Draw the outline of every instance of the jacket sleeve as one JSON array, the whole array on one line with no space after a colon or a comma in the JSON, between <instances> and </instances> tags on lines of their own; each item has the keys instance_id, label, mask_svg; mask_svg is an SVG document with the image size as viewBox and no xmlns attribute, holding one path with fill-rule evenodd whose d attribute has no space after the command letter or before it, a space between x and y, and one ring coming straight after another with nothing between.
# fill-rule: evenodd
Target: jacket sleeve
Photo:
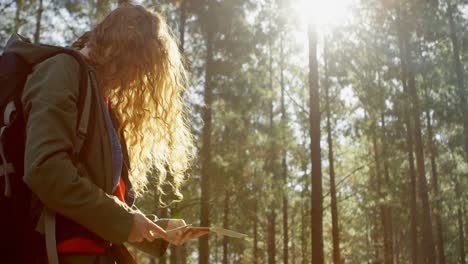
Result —
<instances>
[{"instance_id":1,"label":"jacket sleeve","mask_svg":"<svg viewBox=\"0 0 468 264\"><path fill-rule=\"evenodd\" d=\"M164 240L160 238L158 238L151 242L146 240L142 242L130 243L138 249L150 255L155 257L159 257L163 255L166 251L169 244L169 243ZM168 224L168 220L164 219L159 219L161 220L156 221L156 224L161 227L161 228L166 229Z\"/></svg>"},{"instance_id":2,"label":"jacket sleeve","mask_svg":"<svg viewBox=\"0 0 468 264\"><path fill-rule=\"evenodd\" d=\"M92 182L85 167L80 165L75 166L71 159L76 132L77 116L77 102L79 90L79 73L80 65L70 56L62 54L53 57L37 65L26 81L22 98L23 109L26 125L25 170L24 181L46 206L80 224L105 239L113 243L122 243L127 240L133 221L132 210L126 205L115 197L106 193Z\"/></svg>"}]
</instances>

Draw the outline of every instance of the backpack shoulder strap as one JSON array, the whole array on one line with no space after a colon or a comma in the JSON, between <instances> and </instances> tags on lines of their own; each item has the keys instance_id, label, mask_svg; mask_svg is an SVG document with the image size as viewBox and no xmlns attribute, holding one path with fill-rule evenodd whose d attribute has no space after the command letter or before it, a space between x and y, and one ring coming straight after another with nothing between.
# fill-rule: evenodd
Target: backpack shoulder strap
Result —
<instances>
[{"instance_id":1,"label":"backpack shoulder strap","mask_svg":"<svg viewBox=\"0 0 468 264\"><path fill-rule=\"evenodd\" d=\"M57 47L57 51L55 55L62 53L72 56L80 65L80 82L79 86L78 109L78 119L76 131L78 136L74 148L75 155L78 155L81 150L82 146L87 134L91 106L92 92L92 88L98 84L94 81L96 78L93 70L86 62L83 56L77 51L70 48Z\"/></svg>"}]
</instances>

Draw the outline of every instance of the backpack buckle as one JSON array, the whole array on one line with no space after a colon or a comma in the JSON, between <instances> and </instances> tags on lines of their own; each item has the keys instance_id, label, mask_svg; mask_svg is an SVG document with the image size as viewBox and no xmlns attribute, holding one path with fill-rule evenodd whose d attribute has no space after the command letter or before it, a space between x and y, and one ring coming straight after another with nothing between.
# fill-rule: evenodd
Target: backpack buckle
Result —
<instances>
[{"instance_id":1,"label":"backpack buckle","mask_svg":"<svg viewBox=\"0 0 468 264\"><path fill-rule=\"evenodd\" d=\"M3 118L4 124L7 128L9 126L12 120L12 118L11 117L14 112L16 112L16 107L14 101L10 101L5 107L4 113L3 114Z\"/></svg>"}]
</instances>

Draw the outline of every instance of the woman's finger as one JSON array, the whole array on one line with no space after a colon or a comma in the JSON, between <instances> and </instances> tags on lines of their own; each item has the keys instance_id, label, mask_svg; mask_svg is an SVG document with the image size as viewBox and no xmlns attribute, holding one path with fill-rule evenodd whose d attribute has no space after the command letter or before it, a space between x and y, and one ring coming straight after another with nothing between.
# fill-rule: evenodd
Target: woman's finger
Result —
<instances>
[{"instance_id":1,"label":"woman's finger","mask_svg":"<svg viewBox=\"0 0 468 264\"><path fill-rule=\"evenodd\" d=\"M164 239L167 240L167 236L168 238L166 231L156 224L150 221L148 221L147 225L148 233L151 232L152 232L153 236L155 237L159 236Z\"/></svg>"},{"instance_id":2,"label":"woman's finger","mask_svg":"<svg viewBox=\"0 0 468 264\"><path fill-rule=\"evenodd\" d=\"M143 235L146 240L151 242L152 241L157 237L156 233L149 229L147 229L143 234Z\"/></svg>"}]
</instances>

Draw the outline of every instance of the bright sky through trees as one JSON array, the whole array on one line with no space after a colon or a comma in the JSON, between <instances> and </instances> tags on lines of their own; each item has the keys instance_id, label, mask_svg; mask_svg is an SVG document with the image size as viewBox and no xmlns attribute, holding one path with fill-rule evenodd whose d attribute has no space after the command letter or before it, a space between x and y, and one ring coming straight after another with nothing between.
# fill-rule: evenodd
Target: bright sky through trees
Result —
<instances>
[{"instance_id":1,"label":"bright sky through trees","mask_svg":"<svg viewBox=\"0 0 468 264\"><path fill-rule=\"evenodd\" d=\"M310 22L315 24L319 35L319 46L321 41L323 34L344 23L345 21L353 19L352 7L356 0L328 0L324 1L316 0L295 0L293 7L293 11L298 18L299 23L297 26L297 32L294 34L297 41L303 45L305 52L307 49L308 42L307 37L307 26Z\"/></svg>"},{"instance_id":2,"label":"bright sky through trees","mask_svg":"<svg viewBox=\"0 0 468 264\"><path fill-rule=\"evenodd\" d=\"M311 23L315 23L319 29L336 25L344 21L347 17L351 15L351 5L354 0L329 0L325 1L317 0L297 0L294 9L300 17L301 22L304 24Z\"/></svg>"}]
</instances>

